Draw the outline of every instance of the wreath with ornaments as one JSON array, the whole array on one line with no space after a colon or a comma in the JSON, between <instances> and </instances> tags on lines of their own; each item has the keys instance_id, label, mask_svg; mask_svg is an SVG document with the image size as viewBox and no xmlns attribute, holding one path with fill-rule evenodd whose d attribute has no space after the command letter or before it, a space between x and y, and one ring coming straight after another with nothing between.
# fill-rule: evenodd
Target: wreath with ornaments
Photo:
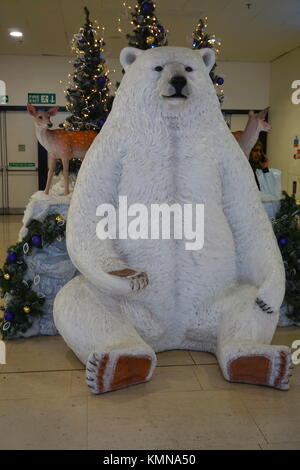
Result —
<instances>
[{"instance_id":1,"label":"wreath with ornaments","mask_svg":"<svg viewBox=\"0 0 300 470\"><path fill-rule=\"evenodd\" d=\"M41 250L43 247L52 243L56 240L62 241L65 236L65 231L66 221L60 214L54 213L47 216L42 222L35 219L31 220L27 226L27 232L23 239L7 249L7 257L3 267L0 271L0 290L1 298L5 298L5 306L0 308L3 312L3 316L0 320L0 336L4 339L12 337L19 333L24 333L32 326L35 319L43 314L42 307L46 300L45 295L39 291L38 285L40 280L38 274L32 279L25 279L27 269L26 258L33 253L34 250Z\"/></svg>"}]
</instances>

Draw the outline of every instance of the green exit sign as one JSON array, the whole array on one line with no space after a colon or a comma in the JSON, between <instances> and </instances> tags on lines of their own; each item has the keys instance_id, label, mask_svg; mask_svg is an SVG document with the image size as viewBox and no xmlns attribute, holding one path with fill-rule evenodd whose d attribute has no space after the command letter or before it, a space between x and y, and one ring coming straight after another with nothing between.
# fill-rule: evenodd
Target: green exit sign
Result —
<instances>
[{"instance_id":1,"label":"green exit sign","mask_svg":"<svg viewBox=\"0 0 300 470\"><path fill-rule=\"evenodd\" d=\"M18 168L23 167L21 168L26 167L35 167L35 163L29 162L9 162L9 167L20 167Z\"/></svg>"},{"instance_id":2,"label":"green exit sign","mask_svg":"<svg viewBox=\"0 0 300 470\"><path fill-rule=\"evenodd\" d=\"M45 105L51 104L56 104L56 94L52 93L28 93L28 102L29 104L38 105L40 104Z\"/></svg>"},{"instance_id":3,"label":"green exit sign","mask_svg":"<svg viewBox=\"0 0 300 470\"><path fill-rule=\"evenodd\" d=\"M9 100L8 95L0 95L0 104L4 104L8 103Z\"/></svg>"}]
</instances>

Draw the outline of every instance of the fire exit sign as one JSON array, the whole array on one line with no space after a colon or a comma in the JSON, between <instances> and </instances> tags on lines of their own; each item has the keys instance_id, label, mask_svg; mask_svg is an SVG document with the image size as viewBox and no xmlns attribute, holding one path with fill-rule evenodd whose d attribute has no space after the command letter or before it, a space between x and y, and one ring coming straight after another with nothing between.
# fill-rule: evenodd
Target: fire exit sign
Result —
<instances>
[{"instance_id":1,"label":"fire exit sign","mask_svg":"<svg viewBox=\"0 0 300 470\"><path fill-rule=\"evenodd\" d=\"M39 105L40 104L44 105L51 104L56 104L56 94L52 93L28 93L28 103L31 104L35 104Z\"/></svg>"},{"instance_id":2,"label":"fire exit sign","mask_svg":"<svg viewBox=\"0 0 300 470\"><path fill-rule=\"evenodd\" d=\"M9 162L9 167L35 167L36 165L35 163L29 162Z\"/></svg>"}]
</instances>

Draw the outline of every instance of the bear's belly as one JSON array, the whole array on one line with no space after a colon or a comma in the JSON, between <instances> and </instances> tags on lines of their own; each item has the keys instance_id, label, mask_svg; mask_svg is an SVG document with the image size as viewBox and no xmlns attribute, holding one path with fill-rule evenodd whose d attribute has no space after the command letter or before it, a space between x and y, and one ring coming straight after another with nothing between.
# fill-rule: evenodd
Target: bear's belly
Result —
<instances>
[{"instance_id":1,"label":"bear's belly","mask_svg":"<svg viewBox=\"0 0 300 470\"><path fill-rule=\"evenodd\" d=\"M200 316L206 312L200 307L207 304L212 297L222 289L236 282L236 266L234 242L230 227L221 207L217 204L206 204L204 222L204 244L202 250L186 250L186 243L191 241L186 239L178 240L173 239L167 240L160 239L114 240L115 249L131 268L147 272L149 279L148 287L135 295L135 300L140 301L167 327L175 321L181 322L184 316L192 319Z\"/></svg>"},{"instance_id":2,"label":"bear's belly","mask_svg":"<svg viewBox=\"0 0 300 470\"><path fill-rule=\"evenodd\" d=\"M170 159L162 157L154 163L144 159L144 164L134 155L124 160L118 194L127 196L128 207L136 203L142 203L147 209L150 215L153 203L180 204L204 204L204 247L200 250L187 250L185 243L191 240L159 239L114 240L115 249L127 263L128 267L147 272L150 281L148 287L134 295L134 300L141 301L163 325L166 331L176 331L175 324L182 322L182 326L195 320L195 313L199 324L199 317L207 311L204 307L212 296L236 281L236 262L233 236L228 222L224 214L222 204L222 184L219 171L213 156L207 155L202 158L186 157ZM151 219L149 219L149 234L150 236Z\"/></svg>"}]
</instances>

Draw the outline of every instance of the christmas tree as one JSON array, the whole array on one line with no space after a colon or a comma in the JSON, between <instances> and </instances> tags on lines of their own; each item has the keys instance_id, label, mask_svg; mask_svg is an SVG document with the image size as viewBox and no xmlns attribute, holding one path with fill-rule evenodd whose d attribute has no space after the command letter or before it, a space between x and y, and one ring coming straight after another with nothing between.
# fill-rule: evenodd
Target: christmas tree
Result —
<instances>
[{"instance_id":1,"label":"christmas tree","mask_svg":"<svg viewBox=\"0 0 300 470\"><path fill-rule=\"evenodd\" d=\"M66 221L64 217L57 213L51 213L46 216L43 221L35 219L31 219L26 227L26 235L14 245L9 247L7 251L7 257L3 267L0 271L0 297L4 299L4 306L0 307L4 315L0 319L0 339L9 339L24 334L34 325L35 321L45 313L44 308L48 305L52 293L51 289L58 285L56 280L51 285L51 272L47 278L46 271L40 270L41 276L36 272L34 278L30 279L28 276L28 269L30 273L30 265L41 268L45 266L47 255L47 250L51 244L62 241L65 237ZM47 283L48 297L40 289L41 285L44 285L45 279ZM60 259L59 252L60 250L53 244L56 260ZM44 256L42 262L37 252L41 251L45 249Z\"/></svg>"},{"instance_id":2,"label":"christmas tree","mask_svg":"<svg viewBox=\"0 0 300 470\"><path fill-rule=\"evenodd\" d=\"M200 19L193 33L193 43L192 45L193 49L212 48L218 55L219 51L221 44L215 37L215 35L210 36L206 31L207 25L207 19L205 16L204 20ZM210 73L211 79L215 86L218 97L221 104L223 103L224 99L224 93L222 87L224 83L224 78L216 74L215 71L217 65L216 62Z\"/></svg>"},{"instance_id":3,"label":"christmas tree","mask_svg":"<svg viewBox=\"0 0 300 470\"><path fill-rule=\"evenodd\" d=\"M131 22L134 26L133 34L127 34L128 44L129 46L144 50L160 46L167 46L167 32L159 22L155 14L155 10L156 6L154 2L150 0L137 0L138 4L131 13Z\"/></svg>"},{"instance_id":4,"label":"christmas tree","mask_svg":"<svg viewBox=\"0 0 300 470\"><path fill-rule=\"evenodd\" d=\"M72 77L72 82L65 92L68 103L67 109L71 114L61 126L68 130L100 130L104 123L111 108L112 99L109 95L109 87L110 83L103 53L105 44L103 38L98 38L100 26L94 27L89 17L89 11L85 6L86 21L83 27L81 27L79 33L74 35L72 42L72 51L76 54L76 58L73 64L75 70Z\"/></svg>"},{"instance_id":5,"label":"christmas tree","mask_svg":"<svg viewBox=\"0 0 300 470\"><path fill-rule=\"evenodd\" d=\"M300 320L300 229L299 225L300 215L300 206L297 204L294 196L290 196L284 191L284 199L281 200L280 208L274 220L273 218L273 229L278 241L284 263L286 275L286 290L285 299L288 309L287 317L299 322Z\"/></svg>"}]
</instances>

